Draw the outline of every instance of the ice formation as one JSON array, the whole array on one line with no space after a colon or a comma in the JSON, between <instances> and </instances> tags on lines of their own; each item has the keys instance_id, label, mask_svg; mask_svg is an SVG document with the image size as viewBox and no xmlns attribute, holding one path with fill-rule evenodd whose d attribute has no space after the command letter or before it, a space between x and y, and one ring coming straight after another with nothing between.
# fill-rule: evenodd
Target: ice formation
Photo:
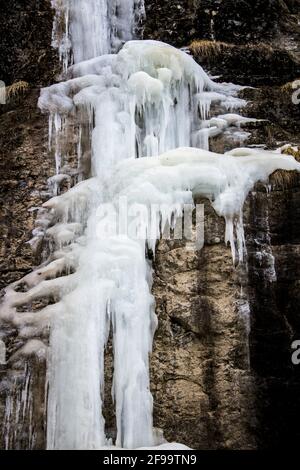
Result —
<instances>
[{"instance_id":1,"label":"ice formation","mask_svg":"<svg viewBox=\"0 0 300 470\"><path fill-rule=\"evenodd\" d=\"M241 88L230 84L217 84L212 81L198 64L187 54L161 42L151 41L129 41L117 55L106 55L78 64L71 68L69 73L76 77L43 90L39 102L40 108L50 113L50 142L55 143L57 168L62 167L60 145L65 131L65 116L78 110L91 121L95 121L92 142L92 153L98 157L92 159L93 175L99 175L119 161L126 158L158 155L168 150L184 146L194 146L209 149L209 138L218 135L228 128L237 130L248 119L229 113L209 119L210 109L213 103L217 103L221 109L231 111L244 105L244 101L234 96Z\"/></svg>"},{"instance_id":2,"label":"ice formation","mask_svg":"<svg viewBox=\"0 0 300 470\"><path fill-rule=\"evenodd\" d=\"M53 46L59 50L60 58L63 64L63 70L66 72L68 68L72 63L76 63L118 50L123 43L131 39L135 34L136 27L144 14L144 0L52 0L52 6L56 10L56 14L53 31Z\"/></svg>"},{"instance_id":3,"label":"ice formation","mask_svg":"<svg viewBox=\"0 0 300 470\"><path fill-rule=\"evenodd\" d=\"M214 83L189 55L161 42L149 41L129 41L120 49L120 44L132 36L135 18L141 14L142 2L130 0L107 2L103 0L52 0L57 10L55 33L56 43L65 62L69 79L42 90L39 105L42 111L49 113L49 146L55 154L57 174L48 181L53 197L39 210L33 245L43 235L51 241L51 256L41 267L7 289L0 317L18 328L20 337L30 340L22 351L23 356L47 354L39 338L44 337L50 324L50 344L48 352L48 388L47 449L99 449L112 444L105 434L105 423L102 415L104 380L104 353L110 330L113 336L114 360L114 376L113 393L116 408L117 432L116 446L128 448L169 447L153 428L152 415L153 406L149 380L149 356L157 323L153 297L151 293L152 273L151 265L145 254L147 245L154 251L165 225L181 214L186 204L193 205L195 196L200 195L210 199L216 212L226 220L226 241L231 244L233 260L243 260L244 244L242 209L248 193L257 181L267 181L270 174L279 169L300 171L300 164L292 157L257 149L240 148L221 155L209 151L209 139L225 132L241 132L243 124L250 121L234 113L246 103L237 97L238 86ZM31 302L48 299L52 302L37 312L30 312ZM129 210L124 218L119 218L124 200ZM72 152L77 154L77 164L72 166ZM73 188L60 194L63 184ZM20 312L21 306L27 306L24 312ZM74 61L70 60L71 48Z\"/></svg>"}]
</instances>

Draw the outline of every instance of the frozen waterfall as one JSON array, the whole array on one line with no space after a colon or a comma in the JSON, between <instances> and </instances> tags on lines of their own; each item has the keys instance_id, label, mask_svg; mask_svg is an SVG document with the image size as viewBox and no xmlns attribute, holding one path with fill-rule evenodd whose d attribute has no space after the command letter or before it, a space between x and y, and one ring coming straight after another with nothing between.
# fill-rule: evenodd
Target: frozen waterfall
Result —
<instances>
[{"instance_id":1,"label":"frozen waterfall","mask_svg":"<svg viewBox=\"0 0 300 470\"><path fill-rule=\"evenodd\" d=\"M189 54L161 42L133 40L137 25L145 10L141 0L52 0L56 13L52 42L58 48L63 64L66 80L43 89L39 101L40 110L49 114L49 148L56 160L56 175L48 181L54 196L40 210L33 242L42 235L50 240L51 252L47 261L38 269L7 289L0 315L13 323L28 341L27 349L41 351L41 342L29 339L43 334L50 324L47 382L48 392L47 449L98 449L108 446L131 448L167 446L160 433L153 428L153 400L150 392L149 361L157 321L152 293L152 266L145 254L150 247L155 255L155 247L165 227L184 211L185 205L194 206L194 195L202 195L210 199L216 212L226 220L226 240L231 244L233 259L238 262L243 260L244 244L242 209L248 193L257 181L266 179L277 169L300 170L300 164L291 157L261 150L237 149L220 155L209 151L209 140L227 131L234 132L250 120L235 113L246 103L237 97L240 87L229 84L214 83ZM104 386L104 352L111 331L113 339L114 365L113 395L116 409L117 437L114 443L106 436L104 419L102 414ZM45 298L52 301L37 313L30 312L20 313L20 308L30 302ZM60 190L66 182L72 188L67 191ZM21 283L27 287L24 292L17 288ZM121 205L126 202L125 216ZM212 107L219 111L211 115Z\"/></svg>"},{"instance_id":2,"label":"frozen waterfall","mask_svg":"<svg viewBox=\"0 0 300 470\"><path fill-rule=\"evenodd\" d=\"M53 33L53 46L57 48L65 71L71 63L76 63L118 50L127 41L133 38L135 35L136 28L144 14L144 0L52 0L52 5L56 12Z\"/></svg>"}]
</instances>

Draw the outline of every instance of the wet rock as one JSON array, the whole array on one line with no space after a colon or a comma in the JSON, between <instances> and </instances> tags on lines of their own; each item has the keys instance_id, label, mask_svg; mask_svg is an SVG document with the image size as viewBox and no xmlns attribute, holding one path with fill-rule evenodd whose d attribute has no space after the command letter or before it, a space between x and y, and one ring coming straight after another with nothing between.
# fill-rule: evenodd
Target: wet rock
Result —
<instances>
[{"instance_id":1,"label":"wet rock","mask_svg":"<svg viewBox=\"0 0 300 470\"><path fill-rule=\"evenodd\" d=\"M179 47L188 46L192 39L204 39L222 41L238 44L246 44L250 42L268 42L282 39L285 34L292 36L291 42L295 47L300 31L296 16L299 12L299 0L289 1L275 0L177 0L170 2L162 2L158 0L147 0L146 5L146 19L144 29L145 38L159 39L170 43Z\"/></svg>"},{"instance_id":2,"label":"wet rock","mask_svg":"<svg viewBox=\"0 0 300 470\"><path fill-rule=\"evenodd\" d=\"M218 75L223 81L232 82L248 86L259 86L263 85L267 86L282 85L300 77L300 59L293 53L281 48L275 48L263 43L258 44L235 45L228 43L222 43L207 41L194 41L191 45L190 50L197 62L214 75Z\"/></svg>"},{"instance_id":3,"label":"wet rock","mask_svg":"<svg viewBox=\"0 0 300 470\"><path fill-rule=\"evenodd\" d=\"M1 65L0 72L0 79L9 85L20 80L24 80L32 86L36 86L53 82L53 78L58 69L55 64L57 63L57 55L55 50L50 47L52 35L53 13L51 6L51 0L11 0L8 2L1 2L1 25L0 48Z\"/></svg>"}]
</instances>

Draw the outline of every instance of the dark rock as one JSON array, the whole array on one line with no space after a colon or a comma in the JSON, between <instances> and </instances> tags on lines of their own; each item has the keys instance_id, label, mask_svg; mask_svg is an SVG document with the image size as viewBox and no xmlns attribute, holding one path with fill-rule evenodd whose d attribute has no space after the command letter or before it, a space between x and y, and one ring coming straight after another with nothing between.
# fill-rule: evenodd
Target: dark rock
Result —
<instances>
[{"instance_id":1,"label":"dark rock","mask_svg":"<svg viewBox=\"0 0 300 470\"><path fill-rule=\"evenodd\" d=\"M158 0L147 0L146 5L145 38L159 39L179 47L186 46L194 39L212 39L231 43L242 44L261 41L266 42L274 41L281 34L292 34L295 43L300 31L296 16L299 11L299 0L290 1L276 0L177 0L170 2L162 2Z\"/></svg>"},{"instance_id":2,"label":"dark rock","mask_svg":"<svg viewBox=\"0 0 300 470\"><path fill-rule=\"evenodd\" d=\"M0 49L0 80L4 81L7 86L20 80L28 82L31 87L49 84L53 82L56 71L57 73L57 52L50 47L52 38L53 12L51 6L51 0L11 0L8 2L5 0L0 0L1 22Z\"/></svg>"},{"instance_id":3,"label":"dark rock","mask_svg":"<svg viewBox=\"0 0 300 470\"><path fill-rule=\"evenodd\" d=\"M284 84L300 77L300 59L294 54L284 49L274 48L265 44L237 45L222 43L217 47L218 43L211 42L207 43L201 43L193 42L190 49L194 56L195 60L213 75L218 75L222 81L232 82L243 85L250 86L259 86L266 85L271 86Z\"/></svg>"}]
</instances>

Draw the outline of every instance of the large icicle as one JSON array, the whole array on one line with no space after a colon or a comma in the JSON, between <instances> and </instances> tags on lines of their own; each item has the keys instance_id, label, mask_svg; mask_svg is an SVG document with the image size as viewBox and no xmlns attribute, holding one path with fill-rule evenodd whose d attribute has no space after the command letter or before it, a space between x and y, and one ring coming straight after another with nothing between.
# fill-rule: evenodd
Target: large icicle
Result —
<instances>
[{"instance_id":1,"label":"large icicle","mask_svg":"<svg viewBox=\"0 0 300 470\"><path fill-rule=\"evenodd\" d=\"M127 41L134 37L136 25L144 14L144 0L52 0L52 5L56 12L53 33L53 46L59 50L60 58L63 64L63 68L65 72L72 63L76 63L118 50Z\"/></svg>"}]
</instances>

